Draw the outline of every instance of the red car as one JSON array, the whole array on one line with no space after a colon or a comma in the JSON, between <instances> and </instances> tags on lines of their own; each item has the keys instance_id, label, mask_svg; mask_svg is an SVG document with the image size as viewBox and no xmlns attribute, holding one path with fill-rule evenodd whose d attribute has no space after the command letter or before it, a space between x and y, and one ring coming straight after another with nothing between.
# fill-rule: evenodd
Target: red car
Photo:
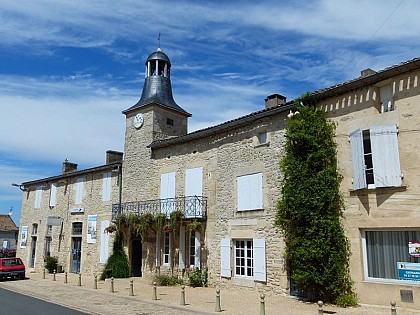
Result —
<instances>
[{"instance_id":1,"label":"red car","mask_svg":"<svg viewBox=\"0 0 420 315\"><path fill-rule=\"evenodd\" d=\"M25 266L21 259L19 258L13 257L15 258L0 258L0 280L2 280L7 277L25 279Z\"/></svg>"}]
</instances>

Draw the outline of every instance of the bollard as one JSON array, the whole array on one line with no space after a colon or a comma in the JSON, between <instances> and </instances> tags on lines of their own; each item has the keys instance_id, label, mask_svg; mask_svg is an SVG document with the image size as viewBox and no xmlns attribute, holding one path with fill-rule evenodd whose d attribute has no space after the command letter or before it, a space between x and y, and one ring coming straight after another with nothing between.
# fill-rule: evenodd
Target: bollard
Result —
<instances>
[{"instance_id":1,"label":"bollard","mask_svg":"<svg viewBox=\"0 0 420 315\"><path fill-rule=\"evenodd\" d=\"M397 315L396 306L396 302L393 300L390 301L391 307L391 315Z\"/></svg>"},{"instance_id":2,"label":"bollard","mask_svg":"<svg viewBox=\"0 0 420 315\"><path fill-rule=\"evenodd\" d=\"M185 285L181 285L181 296L180 305L184 306L186 305L185 300Z\"/></svg>"},{"instance_id":3,"label":"bollard","mask_svg":"<svg viewBox=\"0 0 420 315\"><path fill-rule=\"evenodd\" d=\"M111 277L111 281L110 292L114 293L114 277Z\"/></svg>"},{"instance_id":4,"label":"bollard","mask_svg":"<svg viewBox=\"0 0 420 315\"><path fill-rule=\"evenodd\" d=\"M81 286L82 285L81 280L81 273L79 273L78 280L78 286Z\"/></svg>"},{"instance_id":5,"label":"bollard","mask_svg":"<svg viewBox=\"0 0 420 315\"><path fill-rule=\"evenodd\" d=\"M220 289L218 286L216 289L216 297L215 312L221 312L220 295Z\"/></svg>"},{"instance_id":6,"label":"bollard","mask_svg":"<svg viewBox=\"0 0 420 315\"><path fill-rule=\"evenodd\" d=\"M68 274L66 271L65 274L64 283L68 283Z\"/></svg>"},{"instance_id":7,"label":"bollard","mask_svg":"<svg viewBox=\"0 0 420 315\"><path fill-rule=\"evenodd\" d=\"M319 301L317 302L318 306L318 315L322 315L324 314L323 307L323 302L321 301Z\"/></svg>"},{"instance_id":8,"label":"bollard","mask_svg":"<svg viewBox=\"0 0 420 315\"><path fill-rule=\"evenodd\" d=\"M97 289L97 276L95 273L94 278L94 289Z\"/></svg>"},{"instance_id":9,"label":"bollard","mask_svg":"<svg viewBox=\"0 0 420 315\"><path fill-rule=\"evenodd\" d=\"M134 280L130 280L130 289L129 294L130 296L134 296L133 281Z\"/></svg>"},{"instance_id":10,"label":"bollard","mask_svg":"<svg viewBox=\"0 0 420 315\"><path fill-rule=\"evenodd\" d=\"M54 268L53 275L53 281L56 281L56 271Z\"/></svg>"},{"instance_id":11,"label":"bollard","mask_svg":"<svg viewBox=\"0 0 420 315\"><path fill-rule=\"evenodd\" d=\"M157 300L157 283L155 282L153 282L153 289L152 300Z\"/></svg>"},{"instance_id":12,"label":"bollard","mask_svg":"<svg viewBox=\"0 0 420 315\"><path fill-rule=\"evenodd\" d=\"M260 315L265 315L265 300L264 302L265 297L264 293L261 293L260 298Z\"/></svg>"},{"instance_id":13,"label":"bollard","mask_svg":"<svg viewBox=\"0 0 420 315\"><path fill-rule=\"evenodd\" d=\"M47 278L45 276L45 267L43 270L43 275L42 279L43 279Z\"/></svg>"}]
</instances>

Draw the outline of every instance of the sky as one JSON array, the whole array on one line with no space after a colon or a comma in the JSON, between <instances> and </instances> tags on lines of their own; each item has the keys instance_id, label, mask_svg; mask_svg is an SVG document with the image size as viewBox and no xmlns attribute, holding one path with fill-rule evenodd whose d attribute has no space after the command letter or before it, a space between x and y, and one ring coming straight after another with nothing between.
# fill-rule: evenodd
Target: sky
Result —
<instances>
[{"instance_id":1,"label":"sky","mask_svg":"<svg viewBox=\"0 0 420 315\"><path fill-rule=\"evenodd\" d=\"M12 218L19 226L22 192L12 184L59 175L64 159L78 164L78 170L105 164L105 150L124 151L125 116L121 112L138 102L142 91L147 56L158 48L157 34L161 33L160 48L169 56L172 65L171 76L174 98L178 105L193 115L189 120L189 132L204 128L263 109L265 96L278 93L291 100L308 91L313 91L358 77L361 70L368 68L379 70L420 56L420 0L370 0L252 1L242 0L220 1L59 0L0 0L0 214L7 214L13 206Z\"/></svg>"}]
</instances>

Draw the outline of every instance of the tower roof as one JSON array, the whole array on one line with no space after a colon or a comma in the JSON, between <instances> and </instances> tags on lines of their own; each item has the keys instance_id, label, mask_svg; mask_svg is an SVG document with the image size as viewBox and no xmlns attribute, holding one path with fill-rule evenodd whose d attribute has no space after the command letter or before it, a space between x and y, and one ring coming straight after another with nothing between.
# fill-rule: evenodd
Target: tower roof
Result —
<instances>
[{"instance_id":1,"label":"tower roof","mask_svg":"<svg viewBox=\"0 0 420 315\"><path fill-rule=\"evenodd\" d=\"M158 48L157 50L149 55L146 61L146 76L141 97L137 103L126 110L122 111L124 115L131 111L154 104L173 110L187 116L192 116L188 112L183 109L175 102L173 97L170 76L170 69L171 65L169 57Z\"/></svg>"}]
</instances>

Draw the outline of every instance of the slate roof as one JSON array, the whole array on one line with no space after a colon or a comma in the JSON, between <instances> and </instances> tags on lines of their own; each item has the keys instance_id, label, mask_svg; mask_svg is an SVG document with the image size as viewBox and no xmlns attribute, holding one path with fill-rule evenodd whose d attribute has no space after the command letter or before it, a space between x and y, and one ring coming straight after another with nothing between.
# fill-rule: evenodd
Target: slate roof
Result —
<instances>
[{"instance_id":1,"label":"slate roof","mask_svg":"<svg viewBox=\"0 0 420 315\"><path fill-rule=\"evenodd\" d=\"M12 219L9 215L4 215L0 214L0 231L16 231L20 230L18 228Z\"/></svg>"}]
</instances>

